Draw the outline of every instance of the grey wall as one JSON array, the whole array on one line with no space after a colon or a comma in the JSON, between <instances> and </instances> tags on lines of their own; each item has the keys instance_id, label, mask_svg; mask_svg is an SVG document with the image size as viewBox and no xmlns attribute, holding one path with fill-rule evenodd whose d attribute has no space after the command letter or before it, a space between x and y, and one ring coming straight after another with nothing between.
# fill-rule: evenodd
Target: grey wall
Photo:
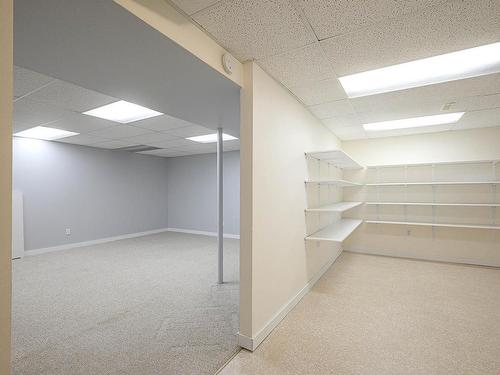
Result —
<instances>
[{"instance_id":1,"label":"grey wall","mask_svg":"<svg viewBox=\"0 0 500 375\"><path fill-rule=\"evenodd\" d=\"M29 250L97 239L167 227L168 223L167 206L167 159L124 152L97 149L60 143L18 138L14 137L13 186L24 193L25 250ZM71 228L72 235L66 237L65 228Z\"/></svg>"},{"instance_id":2,"label":"grey wall","mask_svg":"<svg viewBox=\"0 0 500 375\"><path fill-rule=\"evenodd\" d=\"M216 232L216 212L217 208L216 201L216 153L172 158L168 158L168 223L170 228L188 229L212 232ZM240 205L239 191L240 164L239 151L224 152L224 234L239 234L239 211Z\"/></svg>"}]
</instances>

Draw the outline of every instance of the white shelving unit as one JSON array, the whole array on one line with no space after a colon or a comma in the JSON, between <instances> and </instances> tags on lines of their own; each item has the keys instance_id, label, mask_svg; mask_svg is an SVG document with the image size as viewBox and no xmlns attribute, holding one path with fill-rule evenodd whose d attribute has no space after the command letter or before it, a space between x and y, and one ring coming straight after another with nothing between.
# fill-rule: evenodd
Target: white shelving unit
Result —
<instances>
[{"instance_id":1,"label":"white shelving unit","mask_svg":"<svg viewBox=\"0 0 500 375\"><path fill-rule=\"evenodd\" d=\"M446 223L436 223L418 222L396 221L371 220L366 220L365 223L370 224L380 224L403 225L421 226L438 227L445 227L460 228L483 229L496 229L496 230L500 229L500 225L468 224Z\"/></svg>"},{"instance_id":2,"label":"white shelving unit","mask_svg":"<svg viewBox=\"0 0 500 375\"><path fill-rule=\"evenodd\" d=\"M317 151L309 152L305 152L306 156L319 160L323 160L338 167L342 169L362 169L363 167L347 154L344 151L336 149L336 150Z\"/></svg>"},{"instance_id":3,"label":"white shelving unit","mask_svg":"<svg viewBox=\"0 0 500 375\"><path fill-rule=\"evenodd\" d=\"M378 183L374 183L364 184L367 186L397 186L428 185L432 186L443 185L486 185L491 184L495 185L500 184L500 181L444 181L442 182L436 181L432 182L398 182Z\"/></svg>"},{"instance_id":4,"label":"white shelving unit","mask_svg":"<svg viewBox=\"0 0 500 375\"><path fill-rule=\"evenodd\" d=\"M360 219L342 219L306 237L306 240L328 241L333 242L343 242L363 221Z\"/></svg>"},{"instance_id":5,"label":"white shelving unit","mask_svg":"<svg viewBox=\"0 0 500 375\"><path fill-rule=\"evenodd\" d=\"M366 202L366 205L383 205L406 206L446 206L467 207L500 207L500 203L444 203L422 202Z\"/></svg>"},{"instance_id":6,"label":"white shelving unit","mask_svg":"<svg viewBox=\"0 0 500 375\"><path fill-rule=\"evenodd\" d=\"M375 188L376 197L372 197L371 201L366 202L366 206L376 206L376 219L364 220L369 224L406 225L457 228L486 229L500 229L500 225L497 224L497 209L500 205L497 195L497 187L500 183L496 168L499 160L481 160L479 161L462 161L431 163L387 165L372 165L367 168L376 170L376 181L364 184L366 186ZM491 215L483 211L484 223L475 224L449 223L439 222L449 220L450 210L446 210L447 220L438 220L439 214L438 207L475 208L490 208ZM411 207L420 207L432 207L430 222L409 219L407 214ZM402 216L401 220L393 220L394 212L390 213L392 219L386 220L381 218L380 209L385 206L403 206L403 212L396 215ZM408 181L411 168L418 171L429 178L429 181ZM412 194L419 193L417 200L422 200L423 202L408 201L409 192L408 187L412 187ZM391 179L406 181L391 182L381 181L381 172L388 173ZM484 186L491 186L490 198L486 200ZM473 200L490 201L486 203L474 203L461 202L457 200ZM439 168L449 178L437 178ZM404 187L396 191L383 189L385 187L399 187ZM431 186L432 190L419 190L418 186ZM390 199L392 194L396 194L400 197L394 201ZM453 202L447 194L451 194L457 201ZM467 199L463 199L461 195L465 190ZM457 211L455 215L463 215L464 211ZM448 186L448 189L441 189L440 186ZM456 221L464 221L462 216ZM385 172L384 168L393 168ZM399 179L398 173L404 174ZM452 190L455 185L459 190ZM383 192L385 199L380 199ZM413 179L419 180L413 174ZM444 193L446 202L442 198Z\"/></svg>"},{"instance_id":7,"label":"white shelving unit","mask_svg":"<svg viewBox=\"0 0 500 375\"><path fill-rule=\"evenodd\" d=\"M336 203L335 203L315 208L308 208L304 211L309 212L335 212L339 213L344 212L351 209L359 206L363 204L363 202L338 202Z\"/></svg>"},{"instance_id":8,"label":"white shelving unit","mask_svg":"<svg viewBox=\"0 0 500 375\"><path fill-rule=\"evenodd\" d=\"M318 184L318 197L316 201L321 202L321 194L319 186L324 185L333 186L337 189L362 186L363 184L358 183L336 178L321 178L321 162L326 162L328 166L328 174L330 175L330 167L334 167L338 174L342 173L342 170L349 170L362 169L363 167L352 158L341 150L330 150L307 152L305 154L307 158L315 159L317 161L318 171L316 177L305 181L306 185L311 184ZM340 218L332 223L316 231L304 239L309 240L341 243L357 228L362 224L362 219L352 219ZM315 207L305 209L305 213L315 213L315 215L330 214L336 214L340 215L344 212L359 206L364 202L335 202ZM321 222L319 215L317 220Z\"/></svg>"},{"instance_id":9,"label":"white shelving unit","mask_svg":"<svg viewBox=\"0 0 500 375\"><path fill-rule=\"evenodd\" d=\"M306 180L305 183L310 184L335 185L341 187L347 187L362 186L362 184L358 183L356 183L344 180L330 180L326 179L324 180Z\"/></svg>"}]
</instances>

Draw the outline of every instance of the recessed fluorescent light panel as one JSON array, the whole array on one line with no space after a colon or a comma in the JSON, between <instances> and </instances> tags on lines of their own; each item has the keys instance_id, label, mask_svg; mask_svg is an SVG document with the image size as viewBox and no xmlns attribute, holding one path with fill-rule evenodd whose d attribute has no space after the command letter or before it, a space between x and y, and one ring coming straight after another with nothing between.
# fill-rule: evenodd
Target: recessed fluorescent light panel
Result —
<instances>
[{"instance_id":1,"label":"recessed fluorescent light panel","mask_svg":"<svg viewBox=\"0 0 500 375\"><path fill-rule=\"evenodd\" d=\"M139 105L122 100L106 105L84 112L83 114L121 123L128 123L162 115L163 113L155 111Z\"/></svg>"},{"instance_id":2,"label":"recessed fluorescent light panel","mask_svg":"<svg viewBox=\"0 0 500 375\"><path fill-rule=\"evenodd\" d=\"M45 140L55 140L72 136L78 135L79 133L53 128L40 126L36 126L38 127L31 128L14 134L14 136L27 138L31 138Z\"/></svg>"},{"instance_id":3,"label":"recessed fluorescent light panel","mask_svg":"<svg viewBox=\"0 0 500 375\"><path fill-rule=\"evenodd\" d=\"M339 79L348 96L352 98L400 90L433 84L473 77L500 72L500 42L491 44L436 56L401 64L341 77Z\"/></svg>"},{"instance_id":4,"label":"recessed fluorescent light panel","mask_svg":"<svg viewBox=\"0 0 500 375\"><path fill-rule=\"evenodd\" d=\"M187 139L195 142L204 143L212 143L217 142L217 132L213 134L206 135L191 137L185 139ZM236 137L223 133L223 141L226 141L238 139Z\"/></svg>"},{"instance_id":5,"label":"recessed fluorescent light panel","mask_svg":"<svg viewBox=\"0 0 500 375\"><path fill-rule=\"evenodd\" d=\"M454 123L460 120L464 113L465 112L458 112L454 113L451 113L419 117L396 120L370 123L363 124L363 128L367 131L379 131L401 129L418 127L422 127Z\"/></svg>"}]
</instances>

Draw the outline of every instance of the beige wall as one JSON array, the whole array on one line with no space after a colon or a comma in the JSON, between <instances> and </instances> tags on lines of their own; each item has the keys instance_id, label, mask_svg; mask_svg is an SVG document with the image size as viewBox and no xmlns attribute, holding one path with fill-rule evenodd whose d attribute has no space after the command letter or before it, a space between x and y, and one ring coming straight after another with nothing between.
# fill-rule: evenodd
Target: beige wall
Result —
<instances>
[{"instance_id":1,"label":"beige wall","mask_svg":"<svg viewBox=\"0 0 500 375\"><path fill-rule=\"evenodd\" d=\"M0 374L10 374L10 358L11 332L10 328L11 314L11 205L12 199L11 184L11 173L12 163L11 159L12 135L11 127L12 117L12 60L13 26L12 19L13 15L12 0L0 0L0 49L2 57L0 61Z\"/></svg>"},{"instance_id":2,"label":"beige wall","mask_svg":"<svg viewBox=\"0 0 500 375\"><path fill-rule=\"evenodd\" d=\"M306 248L304 239L306 230L304 210L306 206L306 191L304 183L308 173L304 150L335 148L339 146L339 140L317 120L285 89L254 63L246 63L246 79L242 99L241 198L242 202L241 221L241 245L242 257L241 272L242 306L240 334L256 339L271 325L275 317L340 251L339 246L313 244L310 248ZM247 313L246 308L251 308L251 314Z\"/></svg>"},{"instance_id":3,"label":"beige wall","mask_svg":"<svg viewBox=\"0 0 500 375\"><path fill-rule=\"evenodd\" d=\"M396 225L365 224L344 243L345 250L386 255L444 261L500 266L500 231L496 230L452 228L438 228ZM461 161L500 160L500 127L450 132L342 142L343 149L362 164L367 165ZM437 197L436 201L485 203L500 202L500 188L495 192L491 184L480 186L459 186L437 187L434 193L431 187L404 187L383 188L376 192L375 188L349 189L345 195L345 200L362 201L432 201L433 195ZM435 207L436 222L459 222L471 224L490 223L496 215L496 225L500 219L500 210L487 207L466 208L454 207ZM444 181L467 180L486 180L491 178L494 170L491 164L435 165L434 170L436 179ZM432 175L432 165L406 169L395 167L380 169L379 174L379 182L388 181L405 181L405 175L412 181L429 181ZM386 207L380 206L378 213L373 205L348 212L351 216L376 219L377 215L381 220L400 220L404 215L404 206ZM432 216L432 207L407 207L406 216L408 221L428 221ZM359 182L375 182L377 170L369 169L352 173L346 177ZM500 180L500 167L496 168L496 179Z\"/></svg>"},{"instance_id":4,"label":"beige wall","mask_svg":"<svg viewBox=\"0 0 500 375\"><path fill-rule=\"evenodd\" d=\"M234 70L232 74L227 74L223 68L222 63L222 56L228 52L205 33L195 26L193 23L164 0L113 0L154 28L187 50L226 77L242 87L243 80L243 71L242 64L234 58Z\"/></svg>"}]
</instances>

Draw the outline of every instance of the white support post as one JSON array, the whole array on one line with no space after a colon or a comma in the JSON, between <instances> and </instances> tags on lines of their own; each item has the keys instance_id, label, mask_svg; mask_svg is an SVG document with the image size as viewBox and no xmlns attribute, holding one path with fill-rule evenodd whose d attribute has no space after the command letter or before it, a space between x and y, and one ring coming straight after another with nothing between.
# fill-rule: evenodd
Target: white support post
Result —
<instances>
[{"instance_id":1,"label":"white support post","mask_svg":"<svg viewBox=\"0 0 500 375\"><path fill-rule=\"evenodd\" d=\"M218 128L217 135L217 211L218 227L217 225L218 233L217 241L218 243L218 283L221 284L223 283L223 133L222 128Z\"/></svg>"}]
</instances>

